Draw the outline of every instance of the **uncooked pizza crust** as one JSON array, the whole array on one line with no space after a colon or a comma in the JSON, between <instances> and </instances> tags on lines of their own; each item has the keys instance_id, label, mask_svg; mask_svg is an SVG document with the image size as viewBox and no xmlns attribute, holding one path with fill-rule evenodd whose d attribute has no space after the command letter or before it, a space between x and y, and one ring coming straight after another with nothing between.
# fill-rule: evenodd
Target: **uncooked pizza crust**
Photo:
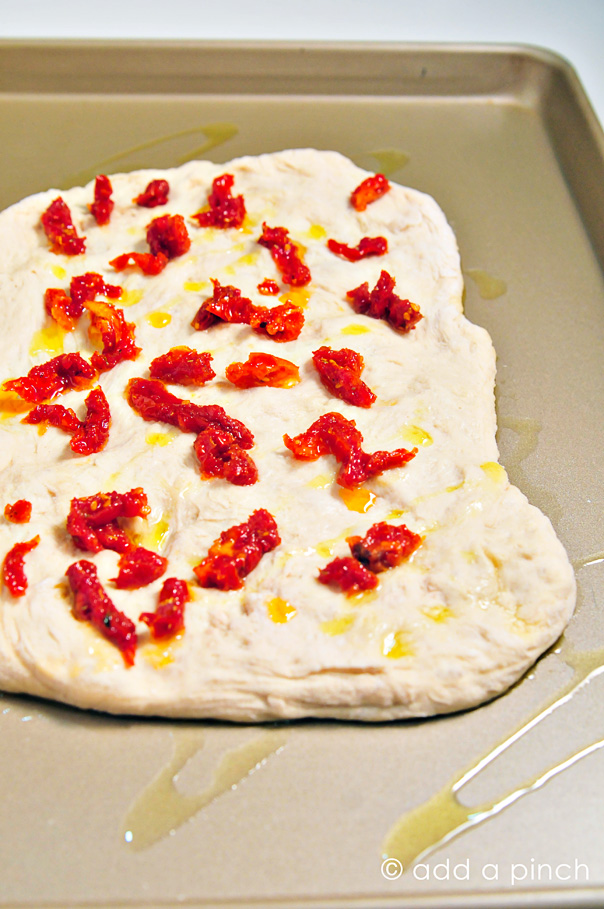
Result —
<instances>
[{"instance_id":1,"label":"uncooked pizza crust","mask_svg":"<svg viewBox=\"0 0 604 909\"><path fill-rule=\"evenodd\" d=\"M313 716L378 721L430 715L471 707L506 690L558 636L571 616L575 598L574 574L549 521L510 483L498 461L494 400L495 354L487 333L462 314L462 278L456 240L436 202L422 193L396 185L361 213L349 205L350 193L368 174L335 152L297 150L215 164L197 161L167 172L145 171L111 176L116 204L109 224L100 228L89 213L93 184L61 193L88 245L85 258L52 254L39 218L58 193L55 189L26 199L0 214L1 380L17 377L63 350L93 353L85 322L63 338L49 330L42 298L47 287L69 287L70 277L92 270L125 287L125 318L135 322L140 356L100 375L113 420L107 448L86 458L71 453L68 436L50 427L43 435L10 412L0 418L1 505L26 497L34 506L30 524L17 525L0 518L0 554L39 533L40 545L26 557L27 595L14 599L4 587L0 594L0 687L104 711L179 717L213 717L247 722ZM74 618L64 572L77 559L90 558L115 606L136 622L141 611L153 612L163 579L137 591L114 589L118 553L82 554L64 528L71 498L143 486L152 510L147 520L135 519L130 526L141 544L169 558L168 575L189 581L192 593L183 636L166 644L153 643L141 622L135 665L127 669L119 651L89 625ZM217 378L196 391L170 386L177 396L220 405L254 432L259 481L249 487L200 478L192 451L192 436L160 423L144 422L128 405L123 392L130 377L147 376L151 359L180 344L211 353ZM202 333L190 327L193 316L212 290L211 278L236 287L258 304L279 303L258 294L258 282L279 276L268 250L258 244L263 222L286 227L304 249L313 282L287 295L304 308L305 324L298 340L280 344L256 334L246 325L221 323ZM418 446L415 460L364 485L376 497L366 514L351 510L340 495L334 458L297 462L282 444L329 410L355 420L369 450ZM318 570L336 556L350 555L345 537L363 534L377 521L406 525L425 539L407 562L381 574L378 592L351 599L317 581ZM275 516L282 541L246 579L242 592L200 589L192 571L222 531L244 520L259 507ZM184 215L192 242L190 251L153 278L132 270L117 275L107 263L119 253L146 250L145 229L151 218L166 213ZM365 359L363 378L378 398L370 410L351 406L327 393L312 365L312 352L323 345L355 348ZM372 288L383 268L396 278L396 292L418 304L425 318L405 336L384 322L354 313L345 292L367 281ZM300 366L301 383L293 387L238 390L224 379L225 368L254 350L285 357ZM199 228L189 217L205 205L213 178L227 172L235 176L234 192L244 194L248 216L242 229ZM327 251L327 237L355 246L363 236L385 236L388 255L351 263ZM150 212L131 203L151 179L165 177L172 188L168 204ZM84 394L71 392L57 400L81 415ZM287 621L275 621L275 599L287 602Z\"/></svg>"}]
</instances>

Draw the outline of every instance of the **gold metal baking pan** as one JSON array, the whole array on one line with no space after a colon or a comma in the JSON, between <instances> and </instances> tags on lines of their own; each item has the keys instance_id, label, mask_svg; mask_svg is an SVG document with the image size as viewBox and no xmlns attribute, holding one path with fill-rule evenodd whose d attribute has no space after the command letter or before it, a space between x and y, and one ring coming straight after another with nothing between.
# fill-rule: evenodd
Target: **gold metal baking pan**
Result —
<instances>
[{"instance_id":1,"label":"gold metal baking pan","mask_svg":"<svg viewBox=\"0 0 604 909\"><path fill-rule=\"evenodd\" d=\"M570 66L549 52L521 47L182 43L0 43L0 207L48 186L65 188L102 172L173 165L195 156L221 160L301 145L340 150L361 165L435 195L457 232L466 279L468 316L490 330L498 353L497 398L502 458L512 480L549 515L576 566L580 592L578 611L562 641L508 694L476 710L430 721L376 725L311 722L247 728L225 724L136 720L93 715L23 697L0 698L0 907L192 907L519 907L604 906L603 795L604 783L604 579L604 137Z\"/></svg>"}]
</instances>

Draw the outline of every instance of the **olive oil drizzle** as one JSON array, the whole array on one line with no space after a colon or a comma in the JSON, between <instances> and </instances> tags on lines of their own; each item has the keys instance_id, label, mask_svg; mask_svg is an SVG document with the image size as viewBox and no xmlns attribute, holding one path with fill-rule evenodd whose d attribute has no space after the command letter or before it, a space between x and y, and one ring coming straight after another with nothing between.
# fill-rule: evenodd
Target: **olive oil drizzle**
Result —
<instances>
[{"instance_id":1,"label":"olive oil drizzle","mask_svg":"<svg viewBox=\"0 0 604 909\"><path fill-rule=\"evenodd\" d=\"M560 655L575 674L558 696L505 739L488 752L476 763L426 801L403 815L393 826L385 838L382 848L383 856L398 859L406 870L418 860L423 859L451 840L473 827L490 819L523 797L539 789L552 779L585 757L604 747L604 738L596 741L576 752L497 800L473 807L464 806L459 800L457 792L487 766L557 709L567 703L576 693L604 670L604 647L589 651L575 651L564 643Z\"/></svg>"},{"instance_id":2,"label":"olive oil drizzle","mask_svg":"<svg viewBox=\"0 0 604 909\"><path fill-rule=\"evenodd\" d=\"M236 748L227 751L216 768L212 782L207 788L195 795L185 795L179 792L175 784L179 773L196 753L203 747L204 737L198 732L177 733L172 757L129 808L122 827L122 839L135 851L143 850L169 835L223 794L235 788L266 763L271 756L281 751L287 742L287 737L283 731L276 729L267 732Z\"/></svg>"}]
</instances>

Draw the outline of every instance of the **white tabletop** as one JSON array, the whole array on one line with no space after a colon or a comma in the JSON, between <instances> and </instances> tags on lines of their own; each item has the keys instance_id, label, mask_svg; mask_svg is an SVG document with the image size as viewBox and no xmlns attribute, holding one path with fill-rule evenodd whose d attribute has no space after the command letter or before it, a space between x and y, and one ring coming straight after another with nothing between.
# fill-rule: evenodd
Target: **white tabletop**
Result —
<instances>
[{"instance_id":1,"label":"white tabletop","mask_svg":"<svg viewBox=\"0 0 604 909\"><path fill-rule=\"evenodd\" d=\"M12 0L0 0L0 38L85 38L327 40L492 42L538 45L553 50L567 58L575 68L600 119L604 124L604 0L499 0L497 4L484 0L282 0L220 0L209 3L203 0L106 0L101 4L70 0L26 0L17 4Z\"/></svg>"}]
</instances>

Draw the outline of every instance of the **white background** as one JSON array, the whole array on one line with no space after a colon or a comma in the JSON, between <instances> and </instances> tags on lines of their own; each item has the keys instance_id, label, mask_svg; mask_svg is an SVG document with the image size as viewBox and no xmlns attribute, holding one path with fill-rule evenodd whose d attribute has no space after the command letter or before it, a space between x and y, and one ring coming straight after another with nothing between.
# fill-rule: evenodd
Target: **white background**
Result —
<instances>
[{"instance_id":1,"label":"white background","mask_svg":"<svg viewBox=\"0 0 604 909\"><path fill-rule=\"evenodd\" d=\"M0 0L0 38L85 38L311 40L427 41L521 43L546 47L566 57L577 71L600 120L604 123L604 0L421 0L213 0L111 0Z\"/></svg>"}]
</instances>

